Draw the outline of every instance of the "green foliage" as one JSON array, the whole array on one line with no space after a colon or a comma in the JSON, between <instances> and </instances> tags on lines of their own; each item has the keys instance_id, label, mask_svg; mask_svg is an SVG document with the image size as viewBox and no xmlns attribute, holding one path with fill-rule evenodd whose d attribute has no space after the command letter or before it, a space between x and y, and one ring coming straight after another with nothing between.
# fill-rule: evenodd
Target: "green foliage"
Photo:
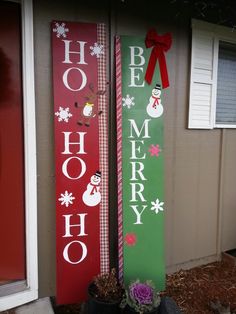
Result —
<instances>
[{"instance_id":1,"label":"green foliage","mask_svg":"<svg viewBox=\"0 0 236 314\"><path fill-rule=\"evenodd\" d=\"M175 18L182 19L184 15L188 15L193 18L201 19L209 22L227 26L232 28L233 32L236 28L236 11L235 0L167 0L175 9L176 14Z\"/></svg>"}]
</instances>

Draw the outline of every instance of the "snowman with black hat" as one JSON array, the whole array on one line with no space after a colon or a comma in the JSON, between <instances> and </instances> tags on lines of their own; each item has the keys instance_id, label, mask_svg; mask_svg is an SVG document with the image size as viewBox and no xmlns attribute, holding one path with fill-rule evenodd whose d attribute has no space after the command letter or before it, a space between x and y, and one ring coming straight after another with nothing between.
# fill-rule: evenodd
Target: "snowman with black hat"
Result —
<instances>
[{"instance_id":1,"label":"snowman with black hat","mask_svg":"<svg viewBox=\"0 0 236 314\"><path fill-rule=\"evenodd\" d=\"M154 88L152 90L152 94L150 98L149 97L149 102L146 109L149 116L155 118L156 118L160 117L163 113L163 107L161 103L161 88L160 84L156 84Z\"/></svg>"},{"instance_id":2,"label":"snowman with black hat","mask_svg":"<svg viewBox=\"0 0 236 314\"><path fill-rule=\"evenodd\" d=\"M90 183L87 186L87 188L82 197L83 201L87 206L91 206L91 207L95 206L99 204L101 200L100 186L101 178L101 173L100 171L96 171L96 173L92 175L90 179Z\"/></svg>"}]
</instances>

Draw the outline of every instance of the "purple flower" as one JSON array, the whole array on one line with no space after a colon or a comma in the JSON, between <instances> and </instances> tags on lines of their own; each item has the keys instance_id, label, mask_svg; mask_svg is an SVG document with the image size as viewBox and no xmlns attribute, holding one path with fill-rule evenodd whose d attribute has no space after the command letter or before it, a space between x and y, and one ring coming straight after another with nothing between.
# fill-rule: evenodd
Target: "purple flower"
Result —
<instances>
[{"instance_id":1,"label":"purple flower","mask_svg":"<svg viewBox=\"0 0 236 314\"><path fill-rule=\"evenodd\" d=\"M137 301L140 305L145 304L152 304L153 298L153 288L146 284L140 283L135 283L130 286L130 294L131 298Z\"/></svg>"}]
</instances>

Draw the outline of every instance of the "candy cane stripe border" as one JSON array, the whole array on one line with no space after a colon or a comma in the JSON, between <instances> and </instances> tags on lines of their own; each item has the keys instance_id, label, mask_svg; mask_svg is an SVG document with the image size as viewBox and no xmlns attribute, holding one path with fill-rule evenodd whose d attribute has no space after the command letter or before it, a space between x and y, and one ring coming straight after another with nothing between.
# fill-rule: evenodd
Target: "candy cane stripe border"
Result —
<instances>
[{"instance_id":1,"label":"candy cane stripe border","mask_svg":"<svg viewBox=\"0 0 236 314\"><path fill-rule=\"evenodd\" d=\"M117 177L118 183L117 181L118 196L117 194L118 200L118 259L119 275L119 279L122 284L123 280L123 220L122 197L122 82L121 59L121 46L120 37L116 36L116 51L115 55L116 61L116 103L117 125Z\"/></svg>"}]
</instances>

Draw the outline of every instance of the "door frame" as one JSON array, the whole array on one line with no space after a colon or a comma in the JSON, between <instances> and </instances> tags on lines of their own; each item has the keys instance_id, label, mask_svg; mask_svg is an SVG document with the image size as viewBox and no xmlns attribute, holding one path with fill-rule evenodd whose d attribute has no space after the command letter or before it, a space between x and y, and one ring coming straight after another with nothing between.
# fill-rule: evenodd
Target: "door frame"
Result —
<instances>
[{"instance_id":1,"label":"door frame","mask_svg":"<svg viewBox=\"0 0 236 314\"><path fill-rule=\"evenodd\" d=\"M22 291L4 296L0 298L0 311L6 310L32 301L38 298L38 259L37 236L37 174L36 145L35 100L34 75L34 53L33 30L33 9L32 0L24 0L14 1L11 2L17 2L21 4L22 34L22 81L23 91L24 143L25 189L25 224L26 246L26 288Z\"/></svg>"}]
</instances>

